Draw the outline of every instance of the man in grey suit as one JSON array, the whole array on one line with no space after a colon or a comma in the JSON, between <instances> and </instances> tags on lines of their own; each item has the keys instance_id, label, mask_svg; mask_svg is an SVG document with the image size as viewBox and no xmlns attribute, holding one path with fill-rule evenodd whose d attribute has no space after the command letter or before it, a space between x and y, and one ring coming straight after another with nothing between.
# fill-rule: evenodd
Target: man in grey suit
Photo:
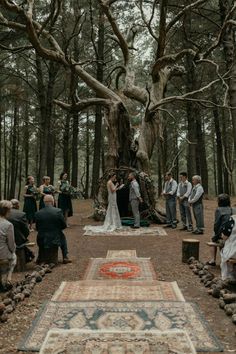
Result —
<instances>
[{"instance_id":1,"label":"man in grey suit","mask_svg":"<svg viewBox=\"0 0 236 354\"><path fill-rule=\"evenodd\" d=\"M129 200L131 205L132 212L134 217L134 226L131 227L133 228L140 228L140 221L139 204L142 203L142 199L141 197L139 185L135 177L135 174L132 172L130 172L128 176L128 181L129 179L130 183Z\"/></svg>"},{"instance_id":2,"label":"man in grey suit","mask_svg":"<svg viewBox=\"0 0 236 354\"><path fill-rule=\"evenodd\" d=\"M67 226L63 215L61 209L54 207L54 199L52 195L45 195L44 200L45 208L41 209L35 214L36 228L38 232L37 239L37 243L39 247L39 257L38 262L40 262L40 252L44 249L48 249L57 247L61 247L63 258L63 263L71 263L71 261L67 256L68 252L66 239L63 231Z\"/></svg>"}]
</instances>

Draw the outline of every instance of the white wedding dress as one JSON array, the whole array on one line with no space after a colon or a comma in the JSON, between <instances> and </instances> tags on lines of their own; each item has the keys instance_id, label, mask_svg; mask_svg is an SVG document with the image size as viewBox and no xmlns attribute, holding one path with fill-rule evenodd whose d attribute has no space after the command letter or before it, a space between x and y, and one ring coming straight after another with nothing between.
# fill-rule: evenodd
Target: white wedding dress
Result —
<instances>
[{"instance_id":1,"label":"white wedding dress","mask_svg":"<svg viewBox=\"0 0 236 354\"><path fill-rule=\"evenodd\" d=\"M99 226L94 226L88 225L84 227L85 232L89 231L94 233L98 233L111 232L118 229L121 229L122 227L121 221L118 208L117 205L117 200L116 191L113 192L112 193L108 185L108 208L107 208L105 220L103 225Z\"/></svg>"}]
</instances>

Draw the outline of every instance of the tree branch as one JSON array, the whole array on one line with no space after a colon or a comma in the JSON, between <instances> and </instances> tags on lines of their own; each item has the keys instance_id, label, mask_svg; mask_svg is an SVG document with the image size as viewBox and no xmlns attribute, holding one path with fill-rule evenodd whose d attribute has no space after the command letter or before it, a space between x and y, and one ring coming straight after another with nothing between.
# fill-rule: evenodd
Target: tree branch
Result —
<instances>
[{"instance_id":1,"label":"tree branch","mask_svg":"<svg viewBox=\"0 0 236 354\"><path fill-rule=\"evenodd\" d=\"M53 102L59 106L60 107L68 111L76 111L78 112L83 110L87 108L95 105L96 106L104 106L108 108L111 106L112 102L112 101L108 99L90 98L92 99L81 100L75 104L68 104L59 100L54 100Z\"/></svg>"},{"instance_id":2,"label":"tree branch","mask_svg":"<svg viewBox=\"0 0 236 354\"><path fill-rule=\"evenodd\" d=\"M168 33L170 30L179 20L185 13L187 11L200 5L208 1L206 0L198 0L190 4L185 7L169 22L166 27L166 32Z\"/></svg>"},{"instance_id":3,"label":"tree branch","mask_svg":"<svg viewBox=\"0 0 236 354\"><path fill-rule=\"evenodd\" d=\"M118 39L120 47L122 51L124 59L124 64L127 65L129 61L129 50L128 45L123 35L118 27L117 23L110 10L110 6L109 2L102 0L98 0L100 4L102 9L106 16L112 28L114 33Z\"/></svg>"}]
</instances>

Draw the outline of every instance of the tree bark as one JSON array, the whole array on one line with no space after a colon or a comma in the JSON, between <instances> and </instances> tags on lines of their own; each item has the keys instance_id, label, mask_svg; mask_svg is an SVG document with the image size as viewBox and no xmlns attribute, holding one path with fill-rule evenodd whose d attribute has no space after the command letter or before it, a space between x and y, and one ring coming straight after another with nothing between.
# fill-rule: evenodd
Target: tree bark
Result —
<instances>
[{"instance_id":1,"label":"tree bark","mask_svg":"<svg viewBox=\"0 0 236 354\"><path fill-rule=\"evenodd\" d=\"M220 121L219 112L217 107L214 107L213 111L214 123L215 130L216 146L216 155L217 175L217 194L220 194L224 192L223 179L223 152L222 143L223 145L222 139L220 125ZM214 97L212 102L216 102L216 97Z\"/></svg>"},{"instance_id":2,"label":"tree bark","mask_svg":"<svg viewBox=\"0 0 236 354\"><path fill-rule=\"evenodd\" d=\"M92 176L91 197L93 198L95 195L99 178L100 172L101 151L101 147L102 139L101 140L102 132L102 119L103 111L101 106L96 106L95 113L95 127L94 144L93 161ZM96 77L99 82L103 82L104 70L104 46L105 38L104 15L100 10L99 15L99 27L98 32L97 55L97 70Z\"/></svg>"},{"instance_id":3,"label":"tree bark","mask_svg":"<svg viewBox=\"0 0 236 354\"><path fill-rule=\"evenodd\" d=\"M12 133L11 144L10 151L11 149L10 166L10 188L9 192L8 199L11 199L15 197L16 182L17 170L17 136L19 113L19 108L17 100L15 100L14 109L13 122Z\"/></svg>"},{"instance_id":4,"label":"tree bark","mask_svg":"<svg viewBox=\"0 0 236 354\"><path fill-rule=\"evenodd\" d=\"M64 131L63 136L63 171L67 172L69 175L70 169L70 147L69 149L70 143L70 135L71 131L70 129L71 113L67 111L66 115Z\"/></svg>"}]
</instances>

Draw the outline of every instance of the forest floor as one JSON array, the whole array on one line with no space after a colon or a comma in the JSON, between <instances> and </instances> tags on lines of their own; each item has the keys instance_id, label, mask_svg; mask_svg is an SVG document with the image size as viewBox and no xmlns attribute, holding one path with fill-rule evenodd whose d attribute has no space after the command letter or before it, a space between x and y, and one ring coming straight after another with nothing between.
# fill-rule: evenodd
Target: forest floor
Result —
<instances>
[{"instance_id":1,"label":"forest floor","mask_svg":"<svg viewBox=\"0 0 236 354\"><path fill-rule=\"evenodd\" d=\"M135 237L83 236L83 228L85 224L94 224L94 221L89 217L92 213L92 200L76 200L74 203L74 215L69 221L71 227L65 230L69 251L69 256L73 261L73 263L65 265L61 263L53 269L52 273L46 275L42 282L37 284L29 298L18 304L15 311L9 315L8 322L0 324L0 353L7 354L17 353L17 345L21 340L30 326L36 313L44 301L49 300L62 281L72 281L82 279L90 257L106 257L107 250L136 249L138 257L150 257L158 276L158 280L173 281L177 281L186 301L195 301L199 306L210 326L223 345L225 349L224 353L236 353L236 326L231 322L231 318L226 316L224 311L219 308L218 304L218 300L208 295L207 291L200 281L199 277L193 274L188 265L181 262L182 252L182 239L192 237L193 235L184 231L167 229L168 236L164 236L157 237L151 236ZM200 240L200 260L205 262L210 259L209 248L205 243L211 239L214 216L214 211L216 207L216 199L204 201L205 211L205 222L206 226L204 235L196 236L193 237ZM13 280L18 280L24 278L24 273L14 273ZM215 274L220 274L219 261L219 255L217 265L213 270ZM30 234L30 241L35 241L36 235L36 231ZM28 265L28 272L32 271L34 264ZM235 199L232 204L235 205L236 201Z\"/></svg>"}]
</instances>

